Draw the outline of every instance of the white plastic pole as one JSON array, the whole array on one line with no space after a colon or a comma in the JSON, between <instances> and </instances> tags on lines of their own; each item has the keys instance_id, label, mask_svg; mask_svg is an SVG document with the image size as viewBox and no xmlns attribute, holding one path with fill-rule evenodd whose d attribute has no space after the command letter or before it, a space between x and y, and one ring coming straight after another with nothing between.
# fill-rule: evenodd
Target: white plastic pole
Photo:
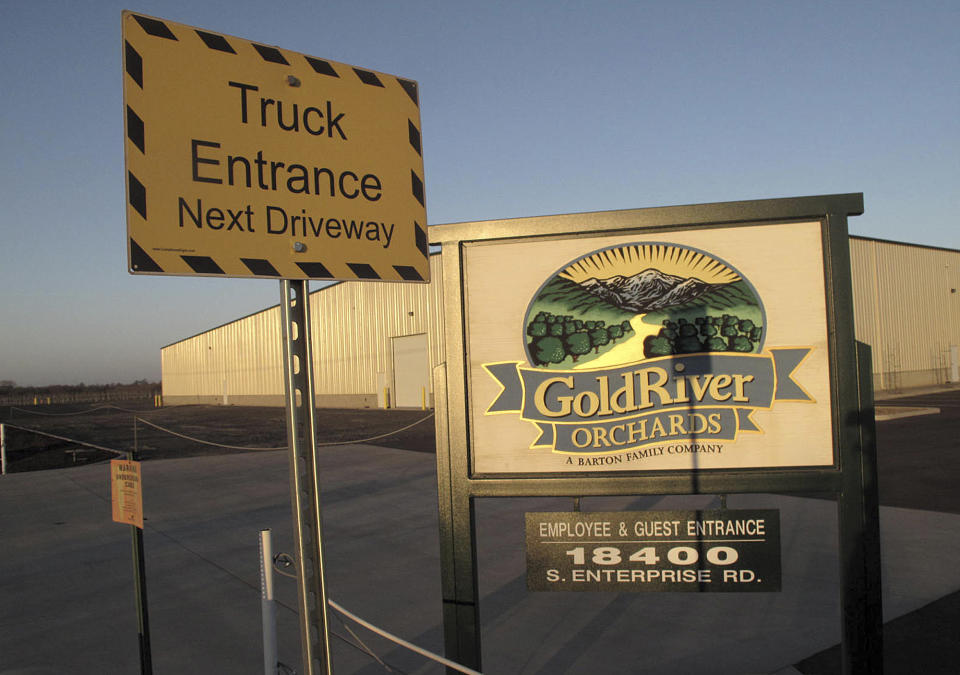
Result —
<instances>
[{"instance_id":1,"label":"white plastic pole","mask_svg":"<svg viewBox=\"0 0 960 675\"><path fill-rule=\"evenodd\" d=\"M6 475L7 471L6 445L5 438L5 426L0 422L0 475Z\"/></svg>"},{"instance_id":2,"label":"white plastic pole","mask_svg":"<svg viewBox=\"0 0 960 675\"><path fill-rule=\"evenodd\" d=\"M265 675L276 675L278 660L276 610L276 604L274 598L273 561L271 529L260 530L260 560L261 582L262 629L263 637L263 662Z\"/></svg>"}]
</instances>

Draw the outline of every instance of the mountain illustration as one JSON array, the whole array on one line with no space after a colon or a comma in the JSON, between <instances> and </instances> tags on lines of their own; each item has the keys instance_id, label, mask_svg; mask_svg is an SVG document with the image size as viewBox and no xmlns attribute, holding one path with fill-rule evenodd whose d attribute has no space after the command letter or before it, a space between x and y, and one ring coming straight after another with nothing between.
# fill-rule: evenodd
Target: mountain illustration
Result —
<instances>
[{"instance_id":1,"label":"mountain illustration","mask_svg":"<svg viewBox=\"0 0 960 675\"><path fill-rule=\"evenodd\" d=\"M726 284L711 284L692 277L686 278L672 275L650 268L629 277L618 275L605 279L590 278L580 282L580 287L606 302L622 309L637 313L644 313L693 302L702 296L711 294L722 288Z\"/></svg>"}]
</instances>

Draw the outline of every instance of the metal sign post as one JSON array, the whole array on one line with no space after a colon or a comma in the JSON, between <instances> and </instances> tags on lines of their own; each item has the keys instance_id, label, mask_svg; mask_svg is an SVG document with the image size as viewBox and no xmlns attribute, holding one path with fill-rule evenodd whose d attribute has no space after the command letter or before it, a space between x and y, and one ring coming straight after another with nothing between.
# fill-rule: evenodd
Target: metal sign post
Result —
<instances>
[{"instance_id":1,"label":"metal sign post","mask_svg":"<svg viewBox=\"0 0 960 675\"><path fill-rule=\"evenodd\" d=\"M150 638L145 568L145 560L143 538L143 531L135 525L131 525L131 543L133 556L136 604L138 619L138 631L140 654L141 674L146 675L153 675Z\"/></svg>"},{"instance_id":2,"label":"metal sign post","mask_svg":"<svg viewBox=\"0 0 960 675\"><path fill-rule=\"evenodd\" d=\"M142 675L152 675L152 654L150 640L143 532L142 486L136 435L134 441L134 450L126 453L126 460L111 460L111 485L112 517L115 522L129 523L131 535L131 549L133 566L135 599L138 623L138 637L140 660L140 671Z\"/></svg>"},{"instance_id":3,"label":"metal sign post","mask_svg":"<svg viewBox=\"0 0 960 675\"><path fill-rule=\"evenodd\" d=\"M322 528L319 495L313 374L307 281L282 280L281 285L281 313L288 440L290 451L291 500L297 548L296 558L303 671L304 675L326 675L332 672L326 608L327 604L324 579L322 541Z\"/></svg>"}]
</instances>

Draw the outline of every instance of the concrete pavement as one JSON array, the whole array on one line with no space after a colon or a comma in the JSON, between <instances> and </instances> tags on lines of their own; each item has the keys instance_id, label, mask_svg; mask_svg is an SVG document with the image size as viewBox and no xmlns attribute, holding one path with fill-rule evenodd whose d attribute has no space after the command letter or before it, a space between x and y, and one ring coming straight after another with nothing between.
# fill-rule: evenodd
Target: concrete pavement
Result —
<instances>
[{"instance_id":1,"label":"concrete pavement","mask_svg":"<svg viewBox=\"0 0 960 675\"><path fill-rule=\"evenodd\" d=\"M784 591L772 594L528 593L525 588L524 511L569 510L569 499L483 499L477 509L484 673L790 673L791 665L840 641L836 505L829 501L770 495L733 495L727 500L730 508L780 508ZM262 669L257 539L260 528L273 529L275 551L293 551L286 455L275 452L145 462L146 561L154 673L261 673ZM108 465L0 477L0 675L55 673L139 673L129 528L110 520ZM329 596L355 613L427 649L442 652L442 636L434 456L357 444L324 451L322 485ZM887 621L960 589L960 515L885 507L881 511L885 616ZM280 660L300 668L294 581L278 577ZM585 498L583 510L703 508L717 505L711 497ZM443 673L443 668L357 628L362 638L387 662L410 674ZM332 641L335 673L373 675L384 668L336 636ZM334 631L347 635L335 618Z\"/></svg>"}]
</instances>

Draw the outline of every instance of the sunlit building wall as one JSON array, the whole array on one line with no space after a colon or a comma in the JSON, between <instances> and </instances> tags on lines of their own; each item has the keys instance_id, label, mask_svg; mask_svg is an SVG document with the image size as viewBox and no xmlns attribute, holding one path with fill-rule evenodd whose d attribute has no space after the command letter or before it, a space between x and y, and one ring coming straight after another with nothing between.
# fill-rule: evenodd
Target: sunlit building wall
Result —
<instances>
[{"instance_id":1,"label":"sunlit building wall","mask_svg":"<svg viewBox=\"0 0 960 675\"><path fill-rule=\"evenodd\" d=\"M439 254L431 256L432 283L339 282L310 293L315 388L317 405L331 407L432 406L432 367L443 362L444 347ZM279 305L166 346L161 351L164 404L284 405L282 361L282 338ZM401 356L413 358L414 365L423 364L412 376L407 369L395 373ZM397 400L397 393L405 394L405 400Z\"/></svg>"},{"instance_id":2,"label":"sunlit building wall","mask_svg":"<svg viewBox=\"0 0 960 675\"><path fill-rule=\"evenodd\" d=\"M440 255L431 256L431 284L341 281L310 294L316 398L318 405L332 407L428 407L433 404L432 369L444 362L443 315ZM875 390L891 392L944 384L957 377L960 339L960 251L857 237L850 237L856 336L872 346ZM278 307L273 307L164 347L161 352L164 404L169 405L197 403L233 405L283 405L282 340Z\"/></svg>"},{"instance_id":3,"label":"sunlit building wall","mask_svg":"<svg viewBox=\"0 0 960 675\"><path fill-rule=\"evenodd\" d=\"M857 339L872 345L874 385L877 391L893 391L944 384L955 378L960 340L960 251L857 237L851 237L850 247L855 310L855 328Z\"/></svg>"}]
</instances>

